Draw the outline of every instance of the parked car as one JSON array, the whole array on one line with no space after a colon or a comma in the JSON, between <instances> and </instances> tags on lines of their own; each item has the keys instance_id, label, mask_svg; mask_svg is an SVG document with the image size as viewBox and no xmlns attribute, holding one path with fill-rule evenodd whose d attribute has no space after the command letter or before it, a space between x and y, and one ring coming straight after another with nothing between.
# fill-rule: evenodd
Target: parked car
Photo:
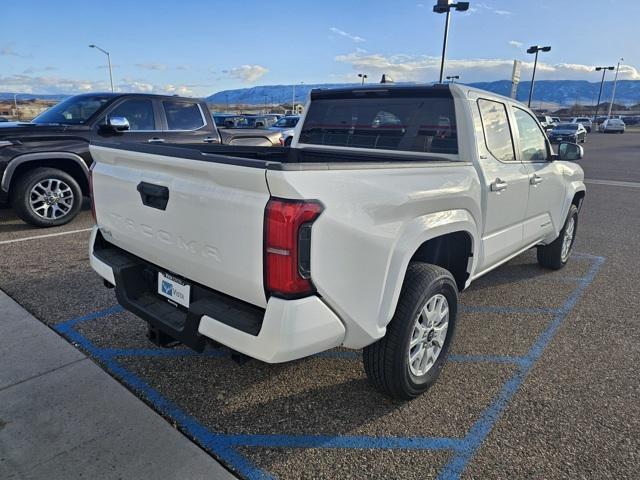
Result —
<instances>
[{"instance_id":1,"label":"parked car","mask_svg":"<svg viewBox=\"0 0 640 480\"><path fill-rule=\"evenodd\" d=\"M545 131L549 131L553 128L554 124L554 123L553 119L549 116L543 115L536 115L536 117Z\"/></svg>"},{"instance_id":2,"label":"parked car","mask_svg":"<svg viewBox=\"0 0 640 480\"><path fill-rule=\"evenodd\" d=\"M620 119L614 118L609 118L602 123L599 127L599 131L603 133L617 133L624 134L626 126L624 122Z\"/></svg>"},{"instance_id":3,"label":"parked car","mask_svg":"<svg viewBox=\"0 0 640 480\"><path fill-rule=\"evenodd\" d=\"M557 124L562 123L560 117L551 117L551 119L553 123L554 127Z\"/></svg>"},{"instance_id":4,"label":"parked car","mask_svg":"<svg viewBox=\"0 0 640 480\"><path fill-rule=\"evenodd\" d=\"M360 95L360 88L313 90L291 148L237 148L220 145L189 145L182 148L97 142L90 147L96 161L92 177L95 223L90 242L90 263L108 286L115 287L119 303L148 323L157 344L178 341L201 352L209 340L268 363L286 362L340 346L363 350L365 370L372 384L390 396L403 399L415 398L435 382L447 358L459 312L458 293L474 280L534 246L541 266L560 270L570 258L585 189L582 168L565 160L580 160L583 150L575 143L560 143L556 156L533 113L517 101L488 92L456 85L408 86L384 84L377 95ZM113 176L113 162L117 157L119 175Z\"/></svg>"},{"instance_id":5,"label":"parked car","mask_svg":"<svg viewBox=\"0 0 640 480\"><path fill-rule=\"evenodd\" d=\"M549 140L553 143L567 142L580 143L585 143L587 134L585 127L580 123L561 123L554 126L552 130L548 134Z\"/></svg>"},{"instance_id":6,"label":"parked car","mask_svg":"<svg viewBox=\"0 0 640 480\"><path fill-rule=\"evenodd\" d=\"M4 117L0 117L0 122L8 122L8 119Z\"/></svg>"},{"instance_id":7,"label":"parked car","mask_svg":"<svg viewBox=\"0 0 640 480\"><path fill-rule=\"evenodd\" d=\"M588 133L591 133L593 124L592 123L591 119L587 117L574 117L571 121L571 123L581 123Z\"/></svg>"},{"instance_id":8,"label":"parked car","mask_svg":"<svg viewBox=\"0 0 640 480\"><path fill-rule=\"evenodd\" d=\"M290 116L285 116L278 120L270 130L279 131L282 135L280 139L281 144L285 146L289 146L293 138L295 128L301 116L293 115L288 115Z\"/></svg>"},{"instance_id":9,"label":"parked car","mask_svg":"<svg viewBox=\"0 0 640 480\"><path fill-rule=\"evenodd\" d=\"M9 201L20 218L34 226L47 227L62 225L72 220L81 208L83 197L89 194L89 167L93 164L88 144L93 141L115 141L121 143L141 143L150 144L221 143L232 144L257 145L279 145L279 136L263 131L252 131L239 134L223 131L219 134L208 112L206 103L199 99L144 94L96 93L70 97L47 110L28 123L0 123L0 201Z\"/></svg>"}]
</instances>

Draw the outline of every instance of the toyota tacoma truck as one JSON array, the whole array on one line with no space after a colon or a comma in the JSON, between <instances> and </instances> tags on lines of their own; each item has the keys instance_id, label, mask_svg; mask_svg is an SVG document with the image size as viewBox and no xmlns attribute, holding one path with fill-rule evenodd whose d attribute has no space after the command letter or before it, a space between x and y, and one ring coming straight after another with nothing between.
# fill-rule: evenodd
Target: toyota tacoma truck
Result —
<instances>
[{"instance_id":1,"label":"toyota tacoma truck","mask_svg":"<svg viewBox=\"0 0 640 480\"><path fill-rule=\"evenodd\" d=\"M9 201L20 218L37 227L59 226L69 222L76 216L82 205L83 197L89 194L88 174L92 159L88 144L93 140L156 144L161 143L221 143L233 145L254 145L271 146L280 144L280 136L277 132L258 131L218 132L205 101L191 98L145 94L105 93L93 93L70 97L42 113L30 122L0 122L0 202Z\"/></svg>"},{"instance_id":2,"label":"toyota tacoma truck","mask_svg":"<svg viewBox=\"0 0 640 480\"><path fill-rule=\"evenodd\" d=\"M152 337L175 340L201 352L210 341L267 363L286 362L337 347L363 350L364 369L373 385L394 398L410 399L425 391L437 378L447 358L459 311L458 293L481 276L528 249L535 248L541 266L558 270L568 262L577 231L578 215L585 193L582 168L570 161L582 158L582 146L561 142L556 155L534 114L515 100L460 85L385 86L312 91L290 148L226 147L222 145L178 146L94 142L91 146L93 202L96 222L90 241L90 265L116 293L119 303L148 323Z\"/></svg>"}]
</instances>

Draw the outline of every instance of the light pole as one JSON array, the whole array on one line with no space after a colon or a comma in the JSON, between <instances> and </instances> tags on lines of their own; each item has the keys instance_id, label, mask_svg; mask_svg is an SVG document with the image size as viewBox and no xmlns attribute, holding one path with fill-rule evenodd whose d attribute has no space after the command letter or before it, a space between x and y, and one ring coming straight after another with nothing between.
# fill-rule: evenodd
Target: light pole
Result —
<instances>
[{"instance_id":1,"label":"light pole","mask_svg":"<svg viewBox=\"0 0 640 480\"><path fill-rule=\"evenodd\" d=\"M455 80L457 80L461 77L459 75L456 75L452 76L448 76L445 78L451 82L451 83L455 83Z\"/></svg>"},{"instance_id":2,"label":"light pole","mask_svg":"<svg viewBox=\"0 0 640 480\"><path fill-rule=\"evenodd\" d=\"M90 48L94 48L100 51L106 55L107 55L108 61L108 66L110 79L111 91L114 92L114 88L112 70L111 62L110 57L110 53L107 51L94 44L89 45Z\"/></svg>"},{"instance_id":3,"label":"light pole","mask_svg":"<svg viewBox=\"0 0 640 480\"><path fill-rule=\"evenodd\" d=\"M14 106L16 113L18 121L20 120L20 114L17 103L17 93L14 93Z\"/></svg>"},{"instance_id":4,"label":"light pole","mask_svg":"<svg viewBox=\"0 0 640 480\"><path fill-rule=\"evenodd\" d=\"M528 107L530 107L533 93L535 79L535 75L537 66L538 54L539 51L548 52L552 49L550 46L541 47L536 45L528 48L526 52L529 54L535 54L535 57L533 70L528 101Z\"/></svg>"},{"instance_id":5,"label":"light pole","mask_svg":"<svg viewBox=\"0 0 640 480\"><path fill-rule=\"evenodd\" d=\"M358 76L359 77L362 79L361 85L364 85L365 79L369 77L365 74L359 73Z\"/></svg>"},{"instance_id":6,"label":"light pole","mask_svg":"<svg viewBox=\"0 0 640 480\"><path fill-rule=\"evenodd\" d=\"M594 116L594 122L597 129L597 116L602 93L605 75L606 71L609 70L613 70L616 68L612 66L607 66L609 67L597 67L596 66L595 71L603 71L602 76L601 83L599 91L598 99L596 105Z\"/></svg>"},{"instance_id":7,"label":"light pole","mask_svg":"<svg viewBox=\"0 0 640 480\"><path fill-rule=\"evenodd\" d=\"M610 103L608 111L607 118L611 117L612 107L613 103L614 103L616 88L620 64L625 59L621 57L617 64L616 71L614 79L613 89Z\"/></svg>"},{"instance_id":8,"label":"light pole","mask_svg":"<svg viewBox=\"0 0 640 480\"><path fill-rule=\"evenodd\" d=\"M453 7L457 11L466 11L469 7L469 2L461 2L453 3L452 0L437 0L437 4L433 8L433 12L438 13L446 13L445 27L443 43L441 62L439 79L439 83L443 83L443 77L446 52L448 37L448 33L450 21L450 12Z\"/></svg>"}]
</instances>

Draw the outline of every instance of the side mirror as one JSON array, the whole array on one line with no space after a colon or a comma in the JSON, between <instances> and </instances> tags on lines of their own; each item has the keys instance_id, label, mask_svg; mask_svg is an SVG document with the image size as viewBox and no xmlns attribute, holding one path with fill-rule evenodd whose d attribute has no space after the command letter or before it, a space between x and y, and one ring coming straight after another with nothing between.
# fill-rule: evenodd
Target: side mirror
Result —
<instances>
[{"instance_id":1,"label":"side mirror","mask_svg":"<svg viewBox=\"0 0 640 480\"><path fill-rule=\"evenodd\" d=\"M559 144L557 158L560 160L570 161L574 161L582 159L584 155L584 151L583 147L575 143L567 143L563 142Z\"/></svg>"},{"instance_id":2,"label":"side mirror","mask_svg":"<svg viewBox=\"0 0 640 480\"><path fill-rule=\"evenodd\" d=\"M107 125L111 127L114 131L126 131L130 129L130 125L126 117L118 117L114 116L107 119Z\"/></svg>"}]
</instances>

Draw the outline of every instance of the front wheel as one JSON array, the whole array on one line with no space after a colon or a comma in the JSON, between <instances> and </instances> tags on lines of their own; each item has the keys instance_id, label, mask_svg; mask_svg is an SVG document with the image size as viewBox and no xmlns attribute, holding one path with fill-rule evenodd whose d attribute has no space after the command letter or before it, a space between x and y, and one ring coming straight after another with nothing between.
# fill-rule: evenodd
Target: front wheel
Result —
<instances>
[{"instance_id":1,"label":"front wheel","mask_svg":"<svg viewBox=\"0 0 640 480\"><path fill-rule=\"evenodd\" d=\"M537 258L540 265L546 268L557 270L565 266L570 256L577 232L578 220L578 210L575 205L571 205L566 221L557 239L548 245L537 247Z\"/></svg>"},{"instance_id":2,"label":"front wheel","mask_svg":"<svg viewBox=\"0 0 640 480\"><path fill-rule=\"evenodd\" d=\"M27 223L39 227L50 227L64 225L73 219L81 209L83 197L80 187L74 178L65 172L52 168L37 168L22 175L11 188L11 203L18 216Z\"/></svg>"},{"instance_id":3,"label":"front wheel","mask_svg":"<svg viewBox=\"0 0 640 480\"><path fill-rule=\"evenodd\" d=\"M375 343L364 348L363 353L364 368L369 380L374 387L393 398L407 400L414 398L426 391L437 379L446 361L450 345L454 334L458 308L458 296L456 283L450 272L440 267L429 264L416 262L409 265L394 317L388 325L386 335Z\"/></svg>"}]
</instances>

